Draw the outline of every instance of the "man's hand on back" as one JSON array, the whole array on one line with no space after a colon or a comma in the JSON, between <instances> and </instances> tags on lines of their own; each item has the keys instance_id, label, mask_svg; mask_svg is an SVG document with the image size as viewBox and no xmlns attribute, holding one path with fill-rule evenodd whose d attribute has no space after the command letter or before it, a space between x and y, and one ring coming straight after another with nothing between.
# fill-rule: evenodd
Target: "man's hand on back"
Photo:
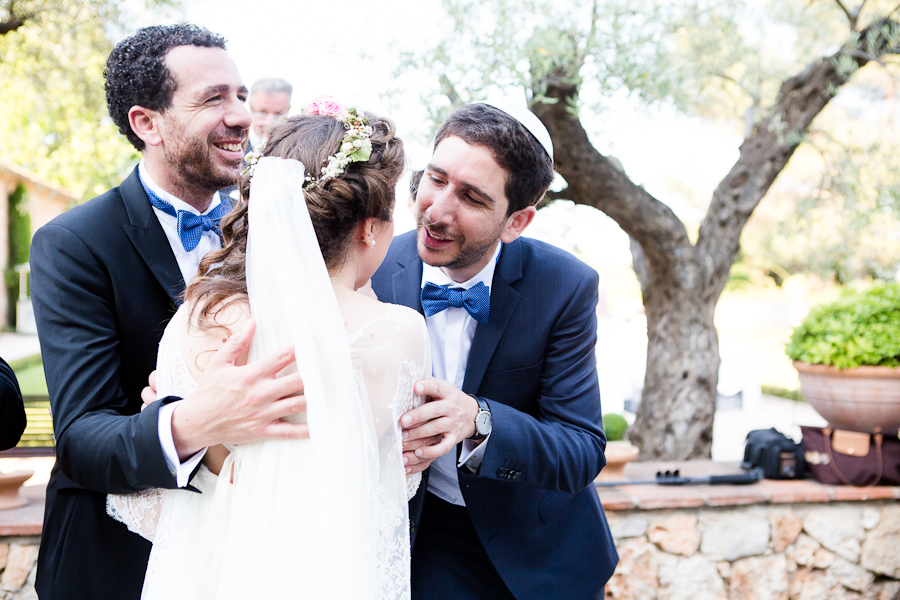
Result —
<instances>
[{"instance_id":1,"label":"man's hand on back","mask_svg":"<svg viewBox=\"0 0 900 600\"><path fill-rule=\"evenodd\" d=\"M296 439L309 437L308 425L283 422L282 417L305 411L306 405L302 381L298 373L276 378L276 374L295 361L293 349L284 349L251 364L239 366L234 363L252 340L255 330L255 322L251 319L243 329L235 333L211 358L193 394L179 403L172 416L172 433L179 459L183 460L204 448L224 443L235 444L251 442L269 438ZM142 393L142 398L146 404L149 394Z\"/></svg>"}]
</instances>

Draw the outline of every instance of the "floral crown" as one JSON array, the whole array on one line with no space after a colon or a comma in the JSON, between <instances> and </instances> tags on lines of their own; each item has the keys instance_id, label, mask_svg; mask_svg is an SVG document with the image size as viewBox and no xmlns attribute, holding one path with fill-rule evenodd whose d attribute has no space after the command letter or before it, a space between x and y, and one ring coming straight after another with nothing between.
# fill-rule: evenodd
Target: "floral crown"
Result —
<instances>
[{"instance_id":1,"label":"floral crown","mask_svg":"<svg viewBox=\"0 0 900 600\"><path fill-rule=\"evenodd\" d=\"M354 107L345 108L330 96L323 95L311 102L303 112L309 115L332 116L342 123L345 130L339 150L336 154L327 158L319 176L306 175L304 189L311 190L319 184L339 176L344 172L349 164L356 162L365 162L370 158L372 150L371 137L373 130L367 117L362 114ZM245 157L246 166L242 174L248 174L252 177L256 165L265 147L265 140Z\"/></svg>"}]
</instances>

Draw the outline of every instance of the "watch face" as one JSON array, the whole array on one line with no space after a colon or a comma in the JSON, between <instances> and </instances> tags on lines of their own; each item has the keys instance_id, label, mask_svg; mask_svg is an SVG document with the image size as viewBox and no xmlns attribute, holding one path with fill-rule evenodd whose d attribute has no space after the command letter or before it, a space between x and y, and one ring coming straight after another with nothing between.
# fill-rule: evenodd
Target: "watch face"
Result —
<instances>
[{"instance_id":1,"label":"watch face","mask_svg":"<svg viewBox=\"0 0 900 600\"><path fill-rule=\"evenodd\" d=\"M478 435L486 436L492 431L492 417L490 413L482 410L477 416L475 420L476 431Z\"/></svg>"}]
</instances>

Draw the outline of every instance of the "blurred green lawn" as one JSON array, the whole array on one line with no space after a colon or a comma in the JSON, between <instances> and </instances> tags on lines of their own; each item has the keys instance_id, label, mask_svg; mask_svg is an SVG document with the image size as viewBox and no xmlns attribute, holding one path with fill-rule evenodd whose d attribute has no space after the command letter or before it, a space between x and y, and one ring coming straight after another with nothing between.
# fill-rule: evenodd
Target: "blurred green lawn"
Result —
<instances>
[{"instance_id":1,"label":"blurred green lawn","mask_svg":"<svg viewBox=\"0 0 900 600\"><path fill-rule=\"evenodd\" d=\"M42 362L38 362L29 366L15 369L15 374L19 384L23 396L33 396L48 397L48 392L44 375Z\"/></svg>"}]
</instances>

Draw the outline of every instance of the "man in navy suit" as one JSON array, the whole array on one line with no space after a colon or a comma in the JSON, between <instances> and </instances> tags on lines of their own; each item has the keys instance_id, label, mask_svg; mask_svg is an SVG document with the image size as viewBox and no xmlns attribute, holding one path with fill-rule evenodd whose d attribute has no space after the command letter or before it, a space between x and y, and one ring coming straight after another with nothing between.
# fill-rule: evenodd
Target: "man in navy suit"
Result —
<instances>
[{"instance_id":1,"label":"man in navy suit","mask_svg":"<svg viewBox=\"0 0 900 600\"><path fill-rule=\"evenodd\" d=\"M207 447L222 443L238 443L270 437L300 437L308 434L304 426L280 422L279 417L302 410L301 381L293 376L275 380L275 374L294 359L289 350L242 368L233 364L253 336L253 325L233 335L213 357L193 396L150 403L142 412L141 392L156 364L157 347L163 331L204 254L221 246L216 222L231 207L216 193L239 176L250 115L244 106L247 92L220 36L192 25L146 27L118 44L107 61L106 87L110 116L143 157L139 165L119 186L55 219L36 233L31 247L31 289L53 415L58 454L48 486L36 585L40 599L130 600L139 598L151 544L106 514L107 493L127 493L154 487L171 488L187 486Z\"/></svg>"},{"instance_id":2,"label":"man in navy suit","mask_svg":"<svg viewBox=\"0 0 900 600\"><path fill-rule=\"evenodd\" d=\"M416 392L427 395L430 401L402 417L408 471L418 469L437 458L426 473L427 481L411 504L413 599L598 599L619 558L592 482L606 462L595 354L598 274L571 255L541 242L521 237L553 178L551 137L537 118L524 108L479 103L459 108L441 127L416 197L417 230L394 239L384 263L372 280L378 298L422 310L431 338L434 378L416 383Z\"/></svg>"}]
</instances>

